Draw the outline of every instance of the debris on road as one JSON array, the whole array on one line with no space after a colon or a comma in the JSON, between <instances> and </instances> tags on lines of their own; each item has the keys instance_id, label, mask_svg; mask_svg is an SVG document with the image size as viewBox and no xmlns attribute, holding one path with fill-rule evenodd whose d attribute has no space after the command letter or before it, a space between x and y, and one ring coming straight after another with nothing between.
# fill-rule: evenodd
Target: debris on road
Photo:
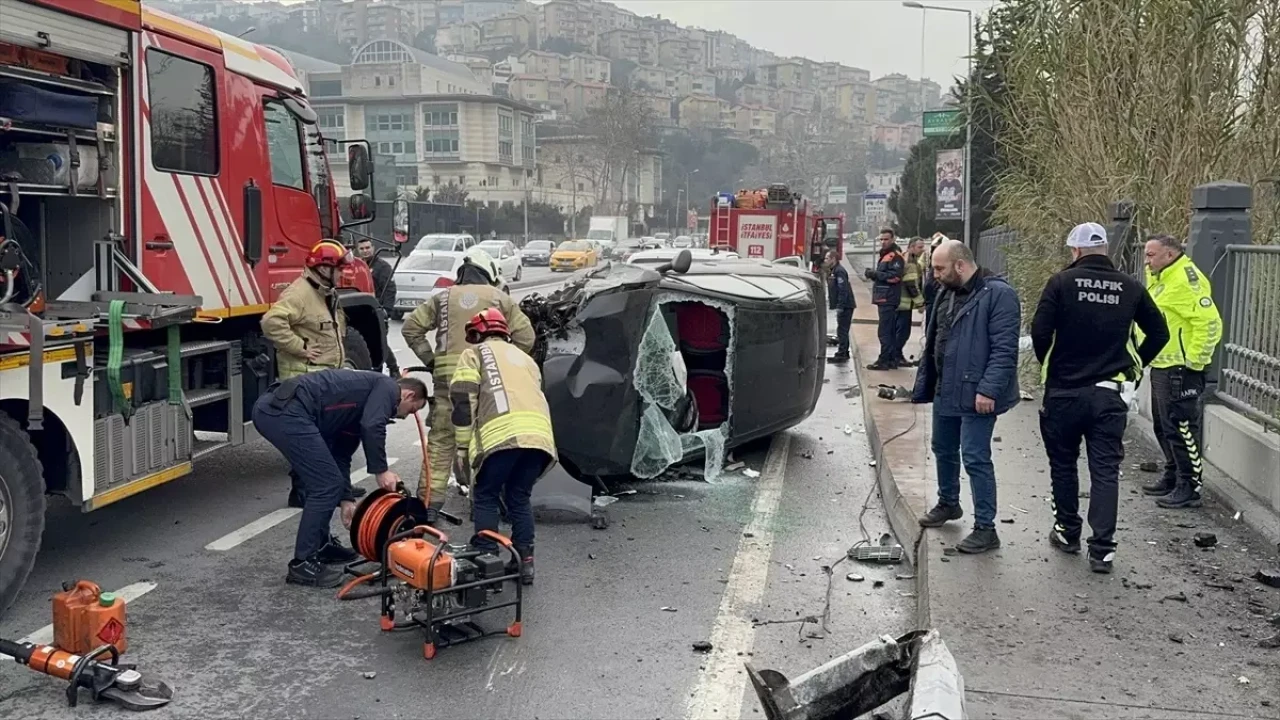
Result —
<instances>
[{"instance_id":1,"label":"debris on road","mask_svg":"<svg viewBox=\"0 0 1280 720\"><path fill-rule=\"evenodd\" d=\"M757 478L760 476L760 472L749 468L743 470L744 475L749 478Z\"/></svg>"},{"instance_id":2,"label":"debris on road","mask_svg":"<svg viewBox=\"0 0 1280 720\"><path fill-rule=\"evenodd\" d=\"M730 464L725 466L723 470L730 472L736 471L745 468L745 462L739 461L735 461Z\"/></svg>"},{"instance_id":3,"label":"debris on road","mask_svg":"<svg viewBox=\"0 0 1280 720\"><path fill-rule=\"evenodd\" d=\"M367 680L371 680L376 678L377 674L375 671L368 671L362 673L362 677Z\"/></svg>"},{"instance_id":4,"label":"debris on road","mask_svg":"<svg viewBox=\"0 0 1280 720\"><path fill-rule=\"evenodd\" d=\"M865 579L865 577L861 575L852 573L846 575L846 580L853 582L863 582Z\"/></svg>"},{"instance_id":5,"label":"debris on road","mask_svg":"<svg viewBox=\"0 0 1280 720\"><path fill-rule=\"evenodd\" d=\"M1168 595L1162 598L1161 602L1168 601L1173 601L1187 603L1188 599L1184 592L1180 592Z\"/></svg>"},{"instance_id":6,"label":"debris on road","mask_svg":"<svg viewBox=\"0 0 1280 720\"><path fill-rule=\"evenodd\" d=\"M667 606L665 606L660 609L665 612L670 612L672 613L677 612L677 609L673 607Z\"/></svg>"},{"instance_id":7,"label":"debris on road","mask_svg":"<svg viewBox=\"0 0 1280 720\"><path fill-rule=\"evenodd\" d=\"M1215 534L1211 533L1196 533L1193 537L1193 541L1196 546L1202 548L1207 548L1214 547L1217 543L1217 538Z\"/></svg>"},{"instance_id":8,"label":"debris on road","mask_svg":"<svg viewBox=\"0 0 1280 720\"><path fill-rule=\"evenodd\" d=\"M1004 518L999 521L1005 524L1014 524L1015 520L1014 518Z\"/></svg>"},{"instance_id":9,"label":"debris on road","mask_svg":"<svg viewBox=\"0 0 1280 720\"><path fill-rule=\"evenodd\" d=\"M943 552L945 556L955 556L958 552L955 547L949 547L944 547Z\"/></svg>"},{"instance_id":10,"label":"debris on road","mask_svg":"<svg viewBox=\"0 0 1280 720\"><path fill-rule=\"evenodd\" d=\"M1151 473L1155 473L1160 471L1160 467L1158 463L1154 461L1145 461L1140 464L1139 469L1144 472Z\"/></svg>"},{"instance_id":11,"label":"debris on road","mask_svg":"<svg viewBox=\"0 0 1280 720\"><path fill-rule=\"evenodd\" d=\"M1168 635L1168 639L1173 642L1179 644L1185 644L1185 638L1181 634L1177 633L1171 633Z\"/></svg>"},{"instance_id":12,"label":"debris on road","mask_svg":"<svg viewBox=\"0 0 1280 720\"><path fill-rule=\"evenodd\" d=\"M853 429L851 425L845 425L843 429L844 434L849 435L853 435Z\"/></svg>"},{"instance_id":13,"label":"debris on road","mask_svg":"<svg viewBox=\"0 0 1280 720\"><path fill-rule=\"evenodd\" d=\"M1024 514L1028 514L1030 512L1029 511L1016 506L1010 505L1010 507L1014 510L1015 510Z\"/></svg>"},{"instance_id":14,"label":"debris on road","mask_svg":"<svg viewBox=\"0 0 1280 720\"><path fill-rule=\"evenodd\" d=\"M1258 570L1253 577L1265 585L1275 588L1280 588L1280 570Z\"/></svg>"},{"instance_id":15,"label":"debris on road","mask_svg":"<svg viewBox=\"0 0 1280 720\"><path fill-rule=\"evenodd\" d=\"M697 641L692 644L692 648L695 652L706 653L710 652L713 648L712 642L702 640L701 641Z\"/></svg>"}]
</instances>

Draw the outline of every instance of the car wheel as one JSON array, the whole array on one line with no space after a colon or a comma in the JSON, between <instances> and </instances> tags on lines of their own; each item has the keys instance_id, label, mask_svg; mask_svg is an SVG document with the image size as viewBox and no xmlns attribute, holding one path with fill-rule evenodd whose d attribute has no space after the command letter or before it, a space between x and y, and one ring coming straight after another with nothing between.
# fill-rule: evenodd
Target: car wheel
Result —
<instances>
[{"instance_id":1,"label":"car wheel","mask_svg":"<svg viewBox=\"0 0 1280 720\"><path fill-rule=\"evenodd\" d=\"M346 357L346 364L355 370L372 370L373 366L371 352L365 338L355 328L347 327L344 339L344 346Z\"/></svg>"},{"instance_id":2,"label":"car wheel","mask_svg":"<svg viewBox=\"0 0 1280 720\"><path fill-rule=\"evenodd\" d=\"M517 282L521 281L522 277L522 267L517 267L514 280Z\"/></svg>"},{"instance_id":3,"label":"car wheel","mask_svg":"<svg viewBox=\"0 0 1280 720\"><path fill-rule=\"evenodd\" d=\"M19 593L33 566L40 547L45 523L45 490L42 467L38 455L27 434L11 416L0 410L0 616L6 610Z\"/></svg>"}]
</instances>

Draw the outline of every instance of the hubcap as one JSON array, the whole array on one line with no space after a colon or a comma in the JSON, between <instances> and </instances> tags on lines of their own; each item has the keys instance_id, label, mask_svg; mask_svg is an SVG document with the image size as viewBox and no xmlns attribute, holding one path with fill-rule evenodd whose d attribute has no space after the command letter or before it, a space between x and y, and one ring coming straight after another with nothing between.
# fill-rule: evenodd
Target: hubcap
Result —
<instances>
[{"instance_id":1,"label":"hubcap","mask_svg":"<svg viewBox=\"0 0 1280 720\"><path fill-rule=\"evenodd\" d=\"M3 477L0 477L0 557L3 557L6 549L11 527L11 516L9 508L10 503L8 489Z\"/></svg>"}]
</instances>

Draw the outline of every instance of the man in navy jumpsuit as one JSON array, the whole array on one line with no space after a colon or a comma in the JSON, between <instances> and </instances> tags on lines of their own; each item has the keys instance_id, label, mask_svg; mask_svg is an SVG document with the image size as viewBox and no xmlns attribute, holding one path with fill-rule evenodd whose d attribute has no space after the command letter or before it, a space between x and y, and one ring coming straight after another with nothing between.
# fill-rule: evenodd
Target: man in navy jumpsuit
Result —
<instances>
[{"instance_id":1,"label":"man in navy jumpsuit","mask_svg":"<svg viewBox=\"0 0 1280 720\"><path fill-rule=\"evenodd\" d=\"M328 532L333 512L341 503L343 523L349 525L356 506L349 477L352 454L363 443L367 468L384 490L394 490L400 478L388 469L385 446L386 427L393 418L403 418L425 407L428 391L420 380L409 378L394 379L380 373L345 369L330 369L296 376L273 386L255 402L252 418L258 433L280 450L298 475L305 500L295 543L294 559L290 562L286 582L317 587L335 587L343 581L342 569L330 565L350 563L359 557Z\"/></svg>"},{"instance_id":2,"label":"man in navy jumpsuit","mask_svg":"<svg viewBox=\"0 0 1280 720\"><path fill-rule=\"evenodd\" d=\"M840 262L839 254L835 249L826 251L823 266L829 274L828 287L828 295L829 309L837 310L836 323L837 347L836 353L828 358L828 362L838 364L847 362L850 357L850 330L853 314L856 304L847 272Z\"/></svg>"}]
</instances>

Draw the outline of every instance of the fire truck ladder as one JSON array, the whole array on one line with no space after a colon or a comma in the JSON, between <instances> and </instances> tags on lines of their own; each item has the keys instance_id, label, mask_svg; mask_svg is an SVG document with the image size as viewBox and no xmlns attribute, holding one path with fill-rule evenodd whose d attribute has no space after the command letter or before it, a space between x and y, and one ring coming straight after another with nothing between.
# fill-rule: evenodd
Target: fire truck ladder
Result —
<instances>
[{"instance_id":1,"label":"fire truck ladder","mask_svg":"<svg viewBox=\"0 0 1280 720\"><path fill-rule=\"evenodd\" d=\"M711 248L729 248L732 244L731 232L732 208L729 203L718 200L712 216L713 234L711 241Z\"/></svg>"}]
</instances>

